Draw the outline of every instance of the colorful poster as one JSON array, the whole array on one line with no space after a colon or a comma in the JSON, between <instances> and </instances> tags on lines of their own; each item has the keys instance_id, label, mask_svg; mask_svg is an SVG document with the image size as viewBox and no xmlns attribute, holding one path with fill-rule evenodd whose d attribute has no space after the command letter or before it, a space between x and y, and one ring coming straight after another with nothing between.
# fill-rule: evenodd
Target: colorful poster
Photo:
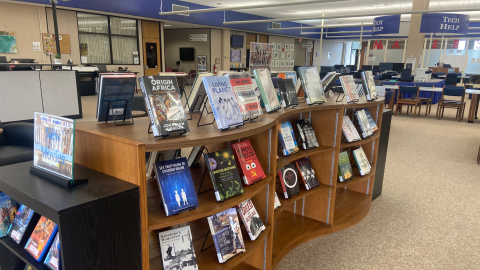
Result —
<instances>
[{"instance_id":1,"label":"colorful poster","mask_svg":"<svg viewBox=\"0 0 480 270\"><path fill-rule=\"evenodd\" d=\"M271 71L272 62L273 58L273 46L272 44L252 42L250 48L250 57L249 66L250 74L253 75L253 70L258 69L267 69ZM278 47L278 42L277 45Z\"/></svg>"},{"instance_id":2,"label":"colorful poster","mask_svg":"<svg viewBox=\"0 0 480 270\"><path fill-rule=\"evenodd\" d=\"M17 53L17 46L15 36L14 37L14 32L0 31L0 53Z\"/></svg>"},{"instance_id":3,"label":"colorful poster","mask_svg":"<svg viewBox=\"0 0 480 270\"><path fill-rule=\"evenodd\" d=\"M44 53L48 55L52 55L56 54L57 50L56 47L55 36L54 34L44 33L42 35L43 41L43 45Z\"/></svg>"},{"instance_id":4,"label":"colorful poster","mask_svg":"<svg viewBox=\"0 0 480 270\"><path fill-rule=\"evenodd\" d=\"M197 56L198 67L198 71L205 71L207 70L206 65L207 67L207 56Z\"/></svg>"}]
</instances>

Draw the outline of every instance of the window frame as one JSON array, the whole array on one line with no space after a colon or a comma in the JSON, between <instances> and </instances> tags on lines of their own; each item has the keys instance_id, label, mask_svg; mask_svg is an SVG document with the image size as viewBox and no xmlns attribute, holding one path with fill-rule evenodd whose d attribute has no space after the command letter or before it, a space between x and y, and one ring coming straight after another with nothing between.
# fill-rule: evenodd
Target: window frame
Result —
<instances>
[{"instance_id":1,"label":"window frame","mask_svg":"<svg viewBox=\"0 0 480 270\"><path fill-rule=\"evenodd\" d=\"M111 64L99 63L82 63L80 56L80 64L83 65L120 65L118 66L125 65L141 65L141 61L138 61L138 64L114 64L113 53L112 36L123 37L136 38L137 51L139 54L140 42L138 24L139 20L126 17L106 15L104 14L88 12L76 12L77 25L79 53L81 51L80 44L80 34L88 34L108 36L110 51L110 58ZM79 30L78 19L78 13L98 15L105 16L107 17L108 29L108 33L101 33L83 32ZM136 35L134 36L130 35L126 35L112 34L111 30L110 19L112 17L124 19L135 20L136 32L135 30ZM137 56L140 57L140 55Z\"/></svg>"}]
</instances>

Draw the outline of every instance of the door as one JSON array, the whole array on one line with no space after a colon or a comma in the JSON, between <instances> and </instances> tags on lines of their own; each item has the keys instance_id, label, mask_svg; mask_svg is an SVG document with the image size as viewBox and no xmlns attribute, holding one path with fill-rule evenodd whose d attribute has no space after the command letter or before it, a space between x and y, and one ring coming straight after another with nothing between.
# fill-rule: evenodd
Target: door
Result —
<instances>
[{"instance_id":1,"label":"door","mask_svg":"<svg viewBox=\"0 0 480 270\"><path fill-rule=\"evenodd\" d=\"M157 74L161 72L161 68L160 39L159 22L142 21L143 50L144 62L144 72L145 76L159 75Z\"/></svg>"}]
</instances>

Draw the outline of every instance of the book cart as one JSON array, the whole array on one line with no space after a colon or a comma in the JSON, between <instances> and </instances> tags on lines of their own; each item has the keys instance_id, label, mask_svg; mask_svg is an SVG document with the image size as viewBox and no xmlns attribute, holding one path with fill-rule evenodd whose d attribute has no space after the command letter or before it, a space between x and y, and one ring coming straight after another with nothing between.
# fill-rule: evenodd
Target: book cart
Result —
<instances>
[{"instance_id":1,"label":"book cart","mask_svg":"<svg viewBox=\"0 0 480 270\"><path fill-rule=\"evenodd\" d=\"M363 98L355 104L337 103L331 94L324 105L312 106L302 103L296 108L267 113L240 127L220 132L215 125L197 126L199 115L194 113L190 124L190 132L180 136L173 135L162 139L156 139L146 132L149 122L149 117L137 118L134 125L117 127L111 123L77 122L75 161L84 166L140 186L141 229L143 269L162 269L157 233L186 225L191 227L197 261L199 269L274 269L283 257L295 247L309 240L347 228L359 222L368 214L373 186L380 131L368 138L352 143L342 143L342 121L344 113L352 118L356 109L368 108L380 130L383 105L383 97L370 103ZM230 144L249 139L267 177L251 186L244 186L244 194L221 202L216 201L209 174L205 174L201 189L202 193L198 194L199 208L166 217L156 180L147 175L145 153L158 151L174 153L177 149L205 145L210 152L228 148ZM211 236L207 236L209 229L206 217L232 207L250 198L267 228L252 242L242 224L242 230L246 251L222 264L218 262L215 248L211 247L201 251L206 236L205 248L214 244ZM284 121L294 121L302 118L311 118L320 147L306 150L284 157L278 149L278 126ZM276 173L284 166L302 157L308 157L321 185L308 191L301 185L299 194L285 200ZM355 146L362 146L372 166L371 173L362 177L354 165L354 179L344 183L337 183L339 151L346 151ZM190 168L195 188L198 189L205 171L204 159ZM276 190L282 206L274 211L274 194ZM214 119L211 114L206 116L206 121Z\"/></svg>"}]
</instances>

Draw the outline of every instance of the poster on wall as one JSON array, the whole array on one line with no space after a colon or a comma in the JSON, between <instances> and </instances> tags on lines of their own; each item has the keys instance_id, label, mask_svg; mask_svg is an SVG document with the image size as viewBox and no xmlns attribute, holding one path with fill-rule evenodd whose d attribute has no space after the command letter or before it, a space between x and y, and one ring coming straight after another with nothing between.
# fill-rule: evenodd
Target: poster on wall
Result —
<instances>
[{"instance_id":1,"label":"poster on wall","mask_svg":"<svg viewBox=\"0 0 480 270\"><path fill-rule=\"evenodd\" d=\"M280 60L275 60L275 64L274 67L280 67Z\"/></svg>"},{"instance_id":2,"label":"poster on wall","mask_svg":"<svg viewBox=\"0 0 480 270\"><path fill-rule=\"evenodd\" d=\"M241 62L241 50L231 50L230 53L230 61L233 62Z\"/></svg>"},{"instance_id":3,"label":"poster on wall","mask_svg":"<svg viewBox=\"0 0 480 270\"><path fill-rule=\"evenodd\" d=\"M280 60L280 67L285 67L285 60Z\"/></svg>"},{"instance_id":4,"label":"poster on wall","mask_svg":"<svg viewBox=\"0 0 480 270\"><path fill-rule=\"evenodd\" d=\"M207 56L203 56L199 55L198 57L197 55L197 59L198 71L205 71L207 70L206 65L207 67Z\"/></svg>"},{"instance_id":5,"label":"poster on wall","mask_svg":"<svg viewBox=\"0 0 480 270\"><path fill-rule=\"evenodd\" d=\"M281 57L279 58L284 59L285 57L285 53L281 53Z\"/></svg>"},{"instance_id":6,"label":"poster on wall","mask_svg":"<svg viewBox=\"0 0 480 270\"><path fill-rule=\"evenodd\" d=\"M282 49L282 44L281 43L277 43L277 48L275 48L279 51L283 50Z\"/></svg>"},{"instance_id":7,"label":"poster on wall","mask_svg":"<svg viewBox=\"0 0 480 270\"><path fill-rule=\"evenodd\" d=\"M290 51L294 51L294 44L290 44Z\"/></svg>"},{"instance_id":8,"label":"poster on wall","mask_svg":"<svg viewBox=\"0 0 480 270\"><path fill-rule=\"evenodd\" d=\"M475 40L474 44L474 48L472 49L476 50L480 50L480 40Z\"/></svg>"},{"instance_id":9,"label":"poster on wall","mask_svg":"<svg viewBox=\"0 0 480 270\"><path fill-rule=\"evenodd\" d=\"M0 53L17 53L17 47L16 40L14 34L14 32L2 31L0 31Z\"/></svg>"},{"instance_id":10,"label":"poster on wall","mask_svg":"<svg viewBox=\"0 0 480 270\"><path fill-rule=\"evenodd\" d=\"M294 67L294 60L290 60L290 67Z\"/></svg>"},{"instance_id":11,"label":"poster on wall","mask_svg":"<svg viewBox=\"0 0 480 270\"><path fill-rule=\"evenodd\" d=\"M207 40L207 34L189 34L189 41L195 41L206 42Z\"/></svg>"},{"instance_id":12,"label":"poster on wall","mask_svg":"<svg viewBox=\"0 0 480 270\"><path fill-rule=\"evenodd\" d=\"M285 44L285 51L289 51L290 49L290 44Z\"/></svg>"},{"instance_id":13,"label":"poster on wall","mask_svg":"<svg viewBox=\"0 0 480 270\"><path fill-rule=\"evenodd\" d=\"M273 57L273 44L261 43L251 42L250 49L250 55L249 66L250 74L253 75L253 70L258 69L268 69L271 73L271 69Z\"/></svg>"},{"instance_id":14,"label":"poster on wall","mask_svg":"<svg viewBox=\"0 0 480 270\"><path fill-rule=\"evenodd\" d=\"M279 59L279 52L277 51L276 50L273 54L273 58L274 60Z\"/></svg>"},{"instance_id":15,"label":"poster on wall","mask_svg":"<svg viewBox=\"0 0 480 270\"><path fill-rule=\"evenodd\" d=\"M292 53L291 52L287 52L287 59L290 59L288 60L292 59Z\"/></svg>"},{"instance_id":16,"label":"poster on wall","mask_svg":"<svg viewBox=\"0 0 480 270\"><path fill-rule=\"evenodd\" d=\"M52 55L56 54L57 49L56 48L55 36L54 34L44 33L42 35L43 42L43 46L44 52L46 55Z\"/></svg>"},{"instance_id":17,"label":"poster on wall","mask_svg":"<svg viewBox=\"0 0 480 270\"><path fill-rule=\"evenodd\" d=\"M331 59L332 55L332 52L328 52L327 55L327 59Z\"/></svg>"}]
</instances>

